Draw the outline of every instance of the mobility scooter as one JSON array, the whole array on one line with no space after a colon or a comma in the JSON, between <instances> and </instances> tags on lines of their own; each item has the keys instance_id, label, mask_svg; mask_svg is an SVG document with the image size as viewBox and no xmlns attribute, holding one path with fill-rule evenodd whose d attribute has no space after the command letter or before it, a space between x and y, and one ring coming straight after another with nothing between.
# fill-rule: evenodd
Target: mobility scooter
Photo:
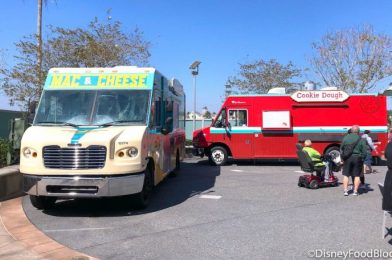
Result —
<instances>
[{"instance_id":1,"label":"mobility scooter","mask_svg":"<svg viewBox=\"0 0 392 260\"><path fill-rule=\"evenodd\" d=\"M303 175L299 177L298 184L299 187L304 187L312 189L317 189L320 187L331 187L338 186L338 178L334 175L333 171L339 171L341 167L341 162L340 155L337 151L335 152L333 151L323 156L323 160L329 167L324 166L320 167L315 167L313 162L310 157L306 152L302 150L301 144L296 144L297 152L298 159L302 170L311 174ZM325 171L327 170L329 174L329 178L326 180L324 179ZM316 175L312 174L316 171Z\"/></svg>"}]
</instances>

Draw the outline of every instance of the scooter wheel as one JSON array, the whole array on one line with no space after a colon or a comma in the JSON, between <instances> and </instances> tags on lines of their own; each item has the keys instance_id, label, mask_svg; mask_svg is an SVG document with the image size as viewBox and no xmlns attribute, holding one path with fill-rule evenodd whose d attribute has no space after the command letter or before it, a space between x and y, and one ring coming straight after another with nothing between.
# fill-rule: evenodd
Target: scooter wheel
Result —
<instances>
[{"instance_id":1,"label":"scooter wheel","mask_svg":"<svg viewBox=\"0 0 392 260\"><path fill-rule=\"evenodd\" d=\"M312 189L318 189L319 187L319 185L317 181L316 180L312 180L309 184L309 188Z\"/></svg>"}]
</instances>

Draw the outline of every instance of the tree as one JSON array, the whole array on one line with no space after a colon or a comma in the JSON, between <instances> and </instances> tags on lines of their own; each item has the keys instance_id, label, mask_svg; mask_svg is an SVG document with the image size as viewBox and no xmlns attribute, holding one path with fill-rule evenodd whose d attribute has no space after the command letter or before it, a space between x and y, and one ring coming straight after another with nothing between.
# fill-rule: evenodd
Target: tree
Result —
<instances>
[{"instance_id":1,"label":"tree","mask_svg":"<svg viewBox=\"0 0 392 260\"><path fill-rule=\"evenodd\" d=\"M109 67L117 65L147 65L150 56L149 49L151 44L143 39L143 33L137 28L132 32L128 34L122 32L120 22L108 20L106 23L100 23L96 17L86 28L67 29L58 27L49 27L50 37L43 41L42 48L42 68L37 71L37 65L38 55L36 41L36 35L32 35L25 37L15 45L18 53L15 57L16 61L15 65L9 68L0 68L0 73L3 77L0 80L0 86L8 97L9 96L11 105L18 104L22 109L27 110L31 102L38 100L42 91L42 82L39 80L44 78L48 70L53 67Z\"/></svg>"},{"instance_id":2,"label":"tree","mask_svg":"<svg viewBox=\"0 0 392 260\"><path fill-rule=\"evenodd\" d=\"M375 87L377 82L392 75L392 44L391 39L388 35L382 34L376 34L371 26L360 27L328 33L322 37L321 41L313 43L312 47L316 52L310 61L315 70L321 78L324 84L328 86L334 86L349 92L358 92L360 93L367 92Z\"/></svg>"},{"instance_id":3,"label":"tree","mask_svg":"<svg viewBox=\"0 0 392 260\"><path fill-rule=\"evenodd\" d=\"M38 81L39 83L39 77L36 64L38 52L37 53L36 37L34 35L26 37L15 45L19 55L14 58L19 61L12 68L8 69L7 66L0 68L0 74L3 76L0 80L0 85L5 94L10 98L10 105L18 104L24 111L28 110L31 102L39 99L40 92Z\"/></svg>"},{"instance_id":4,"label":"tree","mask_svg":"<svg viewBox=\"0 0 392 260\"><path fill-rule=\"evenodd\" d=\"M211 119L212 117L211 112L207 111L204 116L205 119Z\"/></svg>"},{"instance_id":5,"label":"tree","mask_svg":"<svg viewBox=\"0 0 392 260\"><path fill-rule=\"evenodd\" d=\"M229 77L227 84L230 88L230 93L236 93L235 88L244 93L266 93L269 89L277 87L292 88L298 84L291 82L292 79L301 75L301 70L296 68L290 61L287 65L281 64L274 59L267 61L261 59L252 63L246 64L240 64L240 69L239 76Z\"/></svg>"},{"instance_id":6,"label":"tree","mask_svg":"<svg viewBox=\"0 0 392 260\"><path fill-rule=\"evenodd\" d=\"M211 119L211 112L209 111L207 106L204 106L202 109L202 114L203 118L207 119Z\"/></svg>"},{"instance_id":7,"label":"tree","mask_svg":"<svg viewBox=\"0 0 392 260\"><path fill-rule=\"evenodd\" d=\"M150 56L149 49L150 43L143 40L143 33L137 28L129 35L124 34L121 30L121 22L110 22L105 24L99 23L97 18L89 24L88 29L77 28L75 29L66 29L58 27L51 28L51 31L54 36L48 40L45 47L46 59L49 64L56 64L59 66L84 67L108 67L118 65L146 65Z\"/></svg>"}]
</instances>

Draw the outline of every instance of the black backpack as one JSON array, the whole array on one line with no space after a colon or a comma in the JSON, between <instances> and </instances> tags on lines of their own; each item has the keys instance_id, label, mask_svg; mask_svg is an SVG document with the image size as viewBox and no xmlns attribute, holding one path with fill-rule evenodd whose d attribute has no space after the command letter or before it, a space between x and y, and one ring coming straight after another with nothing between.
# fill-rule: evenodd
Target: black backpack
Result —
<instances>
[{"instance_id":1,"label":"black backpack","mask_svg":"<svg viewBox=\"0 0 392 260\"><path fill-rule=\"evenodd\" d=\"M358 138L356 142L350 144L346 144L342 146L341 151L341 157L343 160L347 160L352 154L354 149L359 142L361 138L359 135Z\"/></svg>"}]
</instances>

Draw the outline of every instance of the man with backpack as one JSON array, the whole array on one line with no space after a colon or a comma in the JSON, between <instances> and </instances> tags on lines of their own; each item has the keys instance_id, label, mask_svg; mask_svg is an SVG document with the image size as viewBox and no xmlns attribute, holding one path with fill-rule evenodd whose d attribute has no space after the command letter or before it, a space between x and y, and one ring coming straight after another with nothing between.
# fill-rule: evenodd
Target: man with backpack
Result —
<instances>
[{"instance_id":1,"label":"man with backpack","mask_svg":"<svg viewBox=\"0 0 392 260\"><path fill-rule=\"evenodd\" d=\"M351 133L348 134L343 138L340 149L341 151L341 157L344 161L343 170L343 178L344 196L348 196L348 189L349 177L352 176L354 177L354 188L353 195L356 196L358 195L358 190L360 182L360 176L363 170L363 162L366 156L367 148L366 141L359 136L360 129L358 125L354 125L351 129Z\"/></svg>"}]
</instances>

